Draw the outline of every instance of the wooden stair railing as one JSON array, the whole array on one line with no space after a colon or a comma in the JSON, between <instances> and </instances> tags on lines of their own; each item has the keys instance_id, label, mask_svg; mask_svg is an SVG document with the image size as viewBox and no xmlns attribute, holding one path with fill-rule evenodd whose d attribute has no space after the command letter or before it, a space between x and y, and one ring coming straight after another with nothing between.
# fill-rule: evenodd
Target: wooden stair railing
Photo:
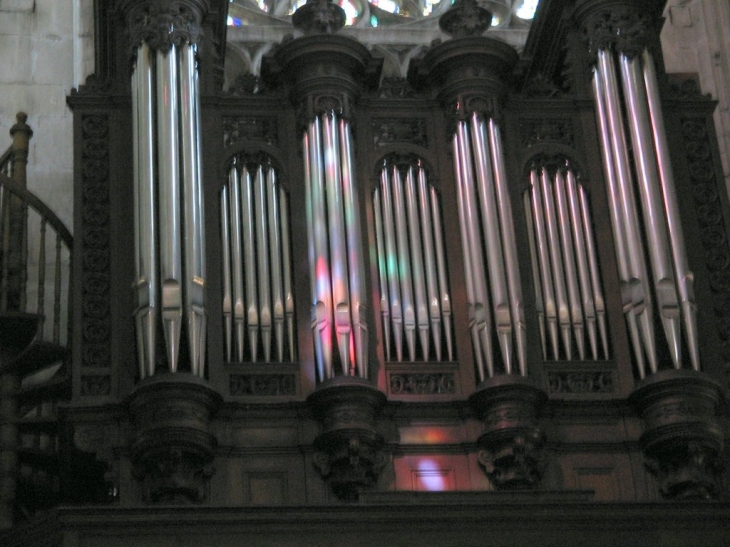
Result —
<instances>
[{"instance_id":1,"label":"wooden stair railing","mask_svg":"<svg viewBox=\"0 0 730 547\"><path fill-rule=\"evenodd\" d=\"M15 524L57 504L59 495L59 434L57 403L69 399L71 394L71 377L69 368L70 296L70 269L73 240L69 231L48 206L26 188L26 167L31 130L26 123L27 116L20 112L12 129L13 145L0 156L0 530L11 528ZM53 277L47 278L47 269L53 269ZM50 291L52 298L45 299Z\"/></svg>"}]
</instances>

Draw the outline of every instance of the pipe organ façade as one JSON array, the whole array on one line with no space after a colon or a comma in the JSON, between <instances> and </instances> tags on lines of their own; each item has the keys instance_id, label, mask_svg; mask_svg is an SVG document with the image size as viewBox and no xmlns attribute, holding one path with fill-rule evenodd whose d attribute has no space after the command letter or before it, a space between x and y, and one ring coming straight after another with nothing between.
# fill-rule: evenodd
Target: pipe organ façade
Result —
<instances>
[{"instance_id":1,"label":"pipe organ fa\u00e7ade","mask_svg":"<svg viewBox=\"0 0 730 547\"><path fill-rule=\"evenodd\" d=\"M438 15L442 36L411 58L407 78L394 83L376 49L355 39L337 3L309 0L292 14L293 34L268 49L249 85L223 90L227 3L204 0L117 0L100 10L107 38L97 70L111 84L83 87L69 98L76 122L77 193L86 192L84 151L106 139L109 148L107 226L115 255L107 267L111 334L104 340L106 357L87 363L83 303L74 307L73 392L64 414L70 432L69 453L97 454L108 470L97 480L110 486L109 509L193 504L211 511L232 507L323 508L324 530L337 531L332 505L354 513L406 506L441 523L432 505L489 508L444 545L485 531L490 513L521 502L565 508L553 527L577 518L599 501L623 502L727 498L723 475L727 347L723 303L727 298L727 201L711 127L712 101L676 91L663 69L659 44L661 5L630 0L542 1L522 52L490 34L491 13L472 0L459 0ZM76 256L74 295L83 295L91 266ZM80 207L76 212L76 238L95 233ZM100 137L83 129L92 118L106 127ZM92 375L106 387L91 393L85 386ZM412 516L401 514L392 522L410 523ZM667 520L680 513L667 504Z\"/></svg>"}]
</instances>

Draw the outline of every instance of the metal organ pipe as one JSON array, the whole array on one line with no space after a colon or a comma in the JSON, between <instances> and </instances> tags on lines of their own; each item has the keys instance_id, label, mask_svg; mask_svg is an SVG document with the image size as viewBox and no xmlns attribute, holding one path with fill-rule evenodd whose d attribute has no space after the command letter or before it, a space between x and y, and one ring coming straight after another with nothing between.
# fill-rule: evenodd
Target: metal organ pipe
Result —
<instances>
[{"instance_id":1,"label":"metal organ pipe","mask_svg":"<svg viewBox=\"0 0 730 547\"><path fill-rule=\"evenodd\" d=\"M471 286L471 295L468 300L471 310L472 335L476 354L479 379L483 382L485 373L482 363L486 364L486 371L489 377L494 376L494 367L492 347L492 321L484 268L484 258L479 233L480 222L474 196L473 167L468 138L468 129L465 122L461 121L457 123L457 131L454 137L454 155L456 159L460 217L464 250L465 267L468 271L467 286Z\"/></svg>"},{"instance_id":2,"label":"metal organ pipe","mask_svg":"<svg viewBox=\"0 0 730 547\"><path fill-rule=\"evenodd\" d=\"M293 319L293 298L291 280L291 260L286 193L279 187L275 170L271 165L248 162L234 158L228 181L221 194L222 211L223 263L223 309L226 326L225 340L227 348L236 344L236 360L241 363L247 356L251 362L258 362L261 354L263 362L272 362L272 348L278 362L284 361L286 348L290 360L295 359ZM255 173L253 181L250 176L250 170ZM234 320L231 328L231 314ZM248 346L248 356L244 351ZM233 314L228 310L233 307Z\"/></svg>"},{"instance_id":3,"label":"metal organ pipe","mask_svg":"<svg viewBox=\"0 0 730 547\"><path fill-rule=\"evenodd\" d=\"M349 124L332 111L317 116L310 124L303 142L308 159L306 168L308 220L310 240L310 260L314 282L314 301L313 326L320 382L336 375L332 334L336 334L337 354L343 375L367 376L367 328L361 282L363 272L358 210L352 161L352 147Z\"/></svg>"},{"instance_id":4,"label":"metal organ pipe","mask_svg":"<svg viewBox=\"0 0 730 547\"><path fill-rule=\"evenodd\" d=\"M618 195L612 202L619 208L620 224L625 232L625 243L630 277L626 280L625 289L630 296L625 297L636 316L642 349L646 355L651 372L657 372L656 346L653 319L653 313L648 276L634 196L626 138L621 110L615 63L611 52L598 50L598 71L602 88L603 106L606 118L609 139Z\"/></svg>"},{"instance_id":5,"label":"metal organ pipe","mask_svg":"<svg viewBox=\"0 0 730 547\"><path fill-rule=\"evenodd\" d=\"M444 338L441 331L443 325L447 344L446 356L451 359L450 333L446 332L450 327L450 299L445 277L445 260L443 247L438 199L434 189L428 183L426 173L417 159L397 166L386 162L381 171L380 185L373 194L381 292L381 312L386 346L385 351L387 360L391 359L392 352L388 333L400 327L390 313L391 300L388 296L389 288L393 286L412 296L415 324L418 330L418 346L413 328L411 339L405 339L409 350L408 360L430 361L432 341L437 361L441 360L444 353L442 346ZM400 222L406 236L402 245L396 246L396 255L388 255L386 249L389 244L389 236L395 244ZM397 361L403 361L402 338L394 340ZM384 195L404 196L403 199L380 199ZM405 181L400 175L401 167L406 174ZM400 216L408 222L396 220Z\"/></svg>"},{"instance_id":6,"label":"metal organ pipe","mask_svg":"<svg viewBox=\"0 0 730 547\"><path fill-rule=\"evenodd\" d=\"M694 370L699 370L699 355L696 320L696 306L693 287L694 277L688 266L686 251L677 200L676 191L664 124L654 61L648 50L643 51L643 79L646 90L653 137L660 179L675 276L681 309L680 310L685 331L691 365Z\"/></svg>"},{"instance_id":7,"label":"metal organ pipe","mask_svg":"<svg viewBox=\"0 0 730 547\"><path fill-rule=\"evenodd\" d=\"M190 372L198 376L205 375L206 314L204 292L205 275L202 176L199 88L195 46L191 44L171 45L168 51L157 50L153 53L147 43L142 43L137 50L137 57L132 77L132 91L134 146L136 277L137 309L135 313L141 379L155 374L155 353L157 323L161 320L169 372L178 371L181 343L187 344ZM181 341L183 321L187 325L185 341ZM221 199L227 202L231 196L225 195Z\"/></svg>"},{"instance_id":8,"label":"metal organ pipe","mask_svg":"<svg viewBox=\"0 0 730 547\"><path fill-rule=\"evenodd\" d=\"M368 338L365 301L363 252L360 234L360 228L359 201L354 182L355 181L353 165L352 138L349 122L339 119L339 130L345 225L346 234L352 322L355 363L357 375L364 378L368 377Z\"/></svg>"},{"instance_id":9,"label":"metal organ pipe","mask_svg":"<svg viewBox=\"0 0 730 547\"><path fill-rule=\"evenodd\" d=\"M646 101L645 90L640 80L641 74L640 59L630 59L622 54L619 58L631 140L633 147L633 158L636 169L640 200L643 214L643 221L648 243L648 251L657 303L671 357L675 368L679 368L681 355L678 300L669 251L666 227L651 134Z\"/></svg>"},{"instance_id":10,"label":"metal organ pipe","mask_svg":"<svg viewBox=\"0 0 730 547\"><path fill-rule=\"evenodd\" d=\"M493 119L484 119L479 113L471 113L468 121L458 121L453 141L455 168L459 197L460 224L462 236L472 332L479 381L484 381L485 371L491 378L495 373L491 347L491 338L495 333L499 341L504 373L526 374L526 335L523 306L511 208L499 128ZM483 258L486 251L486 272ZM482 366L486 362L486 372ZM493 324L496 332L492 333Z\"/></svg>"},{"instance_id":11,"label":"metal organ pipe","mask_svg":"<svg viewBox=\"0 0 730 547\"><path fill-rule=\"evenodd\" d=\"M140 378L153 375L155 371L156 351L156 331L158 316L158 266L156 249L157 225L154 183L155 166L154 109L153 71L150 48L144 43L137 49L137 60L132 79L133 85L132 99L135 148L135 182L134 186L135 212L136 277L137 309L135 313Z\"/></svg>"},{"instance_id":12,"label":"metal organ pipe","mask_svg":"<svg viewBox=\"0 0 730 547\"><path fill-rule=\"evenodd\" d=\"M645 377L641 347L646 351L651 373L656 372L658 367L651 323L651 302L648 295L649 276L645 266L637 271L635 258L647 253L650 260L651 285L654 291L666 341L674 368L682 368L682 330L687 344L687 351L692 368L699 370L699 355L697 343L696 310L693 292L693 275L688 266L664 125L653 59L647 50L635 58L607 50L599 50L597 67L594 79L594 91L602 140L605 167L611 196L612 216L619 216L613 224L619 255L618 240L624 239L632 276L638 277L641 292L639 306L632 303L637 300L635 290L631 301L639 322L639 335L635 334L636 326L628 322L640 376ZM627 138L622 121L622 99L629 130L628 136L631 140L643 221L641 227L635 210L625 142ZM624 97L619 96L616 81L620 74ZM645 241L639 238L641 230L647 235ZM618 58L619 72L614 57ZM632 288L637 288L635 279Z\"/></svg>"},{"instance_id":13,"label":"metal organ pipe","mask_svg":"<svg viewBox=\"0 0 730 547\"><path fill-rule=\"evenodd\" d=\"M598 334L600 329L603 355L607 354L605 331L605 312L589 211L583 188L577 183L575 173L567 166L551 174L545 166L539 175L536 167L532 169L530 175L530 186L524 196L531 250L536 277L536 291L538 318L542 323L541 313L546 316L552 352L550 356L553 360L574 358L570 347L575 346L578 350L578 359L586 360L585 339L587 335L593 361L599 359ZM558 328L561 325L564 352L560 351ZM547 348L543 347L544 358L548 359ZM601 327L597 326L600 307Z\"/></svg>"}]
</instances>

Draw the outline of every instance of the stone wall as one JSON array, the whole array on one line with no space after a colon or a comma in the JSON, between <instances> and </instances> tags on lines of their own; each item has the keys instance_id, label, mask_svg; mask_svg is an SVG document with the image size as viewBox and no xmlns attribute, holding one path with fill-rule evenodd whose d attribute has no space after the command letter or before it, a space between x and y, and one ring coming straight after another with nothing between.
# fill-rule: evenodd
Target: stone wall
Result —
<instances>
[{"instance_id":1,"label":"stone wall","mask_svg":"<svg viewBox=\"0 0 730 547\"><path fill-rule=\"evenodd\" d=\"M72 229L72 182L73 178L72 149L72 116L65 100L71 89L82 83L94 67L93 0L0 0L0 113L0 149L4 150L11 142L8 132L14 123L16 111L25 111L28 115L28 123L35 132L30 144L28 172L28 187L50 206L68 227Z\"/></svg>"},{"instance_id":2,"label":"stone wall","mask_svg":"<svg viewBox=\"0 0 730 547\"><path fill-rule=\"evenodd\" d=\"M672 73L698 74L702 92L711 94L718 103L714 116L726 186L730 190L730 3L726 0L668 0L665 12L666 19L662 34L662 44L667 72Z\"/></svg>"}]
</instances>

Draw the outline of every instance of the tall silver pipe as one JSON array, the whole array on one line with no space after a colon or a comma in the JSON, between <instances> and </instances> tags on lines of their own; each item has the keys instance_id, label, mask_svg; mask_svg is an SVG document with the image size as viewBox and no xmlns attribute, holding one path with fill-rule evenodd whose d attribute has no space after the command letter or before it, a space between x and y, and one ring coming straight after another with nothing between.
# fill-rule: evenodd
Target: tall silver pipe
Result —
<instances>
[{"instance_id":1,"label":"tall silver pipe","mask_svg":"<svg viewBox=\"0 0 730 547\"><path fill-rule=\"evenodd\" d=\"M430 194L425 171L419 161L418 170L418 206L422 231L422 238L424 265L426 278L427 294L427 304L431 330L437 361L442 361L441 334L441 310L439 298L438 278L433 233L433 225L429 203ZM429 354L426 350L424 359L428 360Z\"/></svg>"},{"instance_id":2,"label":"tall silver pipe","mask_svg":"<svg viewBox=\"0 0 730 547\"><path fill-rule=\"evenodd\" d=\"M643 252L641 235L638 230L638 215L633 195L632 182L625 134L621 113L615 63L611 53L604 50L598 50L598 66L603 86L603 95L616 176L621 197L619 203L622 210L623 221L626 233L626 244L631 276L629 283L633 305L636 315L643 346L652 372L657 370L656 348L651 301L648 285L648 274Z\"/></svg>"},{"instance_id":3,"label":"tall silver pipe","mask_svg":"<svg viewBox=\"0 0 730 547\"><path fill-rule=\"evenodd\" d=\"M137 49L137 60L133 76L133 119L135 139L135 215L136 273L137 281L136 285L137 307L135 314L140 373L140 379L155 374L156 344L158 266L156 248L156 210L154 180L155 166L154 108L153 71L149 47L144 43Z\"/></svg>"},{"instance_id":4,"label":"tall silver pipe","mask_svg":"<svg viewBox=\"0 0 730 547\"><path fill-rule=\"evenodd\" d=\"M499 127L493 119L489 119L488 129L490 148L494 170L495 186L502 231L503 249L508 286L510 297L510 305L514 331L517 358L521 375L525 376L527 372L527 338L521 280L516 248L514 224L508 186L504 156L500 131Z\"/></svg>"},{"instance_id":5,"label":"tall silver pipe","mask_svg":"<svg viewBox=\"0 0 730 547\"><path fill-rule=\"evenodd\" d=\"M416 319L424 362L428 360L429 350L429 321L428 304L426 290L426 277L422 247L422 230L418 208L418 201L415 176L412 165L408 171L405 183L405 197L410 249L410 253L415 302Z\"/></svg>"},{"instance_id":6,"label":"tall silver pipe","mask_svg":"<svg viewBox=\"0 0 730 547\"><path fill-rule=\"evenodd\" d=\"M545 305L542 288L542 276L539 264L536 235L532 209L531 188L523 193L523 198L527 229L531 261L531 269L533 273L536 311L540 336L542 353L543 360L547 360L547 338L545 318ZM530 174L531 183L538 176L533 169Z\"/></svg>"},{"instance_id":7,"label":"tall silver pipe","mask_svg":"<svg viewBox=\"0 0 730 547\"><path fill-rule=\"evenodd\" d=\"M595 239L593 231L593 226L587 194L585 188L579 185L579 196L583 227L585 235L586 251L588 262L595 309L602 346L603 354L605 359L610 359L609 350L607 329L605 300L603 295L598 266L598 256L595 245Z\"/></svg>"},{"instance_id":8,"label":"tall silver pipe","mask_svg":"<svg viewBox=\"0 0 730 547\"><path fill-rule=\"evenodd\" d=\"M512 369L512 321L507 283L505 276L505 268L500 229L500 224L493 173L493 167L489 152L487 135L484 122L477 113L472 113L470 120L472 147L475 163L476 182L481 212L482 230L487 256L487 268L490 283L492 308L494 316L494 320L503 360L508 374Z\"/></svg>"},{"instance_id":9,"label":"tall silver pipe","mask_svg":"<svg viewBox=\"0 0 730 547\"><path fill-rule=\"evenodd\" d=\"M240 214L242 229L243 268L245 284L245 321L248 333L248 340L251 362L258 362L258 337L260 321L258 303L258 287L256 277L256 268L257 262L255 242L255 213L253 183L250 171L244 164L240 184Z\"/></svg>"},{"instance_id":10,"label":"tall silver pipe","mask_svg":"<svg viewBox=\"0 0 730 547\"><path fill-rule=\"evenodd\" d=\"M381 182L383 217L383 225L385 232L385 244L387 275L390 303L391 324L392 328L397 361L402 363L403 317L403 309L400 291L395 228L395 223L393 213L393 202L390 179L390 171L387 165L384 165L381 172Z\"/></svg>"},{"instance_id":11,"label":"tall silver pipe","mask_svg":"<svg viewBox=\"0 0 730 547\"><path fill-rule=\"evenodd\" d=\"M140 93L139 111L140 139L138 144L140 156L140 238L141 262L144 266L138 277L146 279L146 298L149 303L149 311L143 328L147 346L147 374L151 376L155 371L158 310L159 270L159 260L157 244L158 231L157 204L155 185L155 144L154 123L156 111L155 106L154 80L151 52L148 46L143 43L138 61Z\"/></svg>"},{"instance_id":12,"label":"tall silver pipe","mask_svg":"<svg viewBox=\"0 0 730 547\"><path fill-rule=\"evenodd\" d=\"M229 209L231 243L232 273L232 306L236 345L236 355L238 362L242 362L244 357L244 334L245 326L244 281L242 250L243 251L241 203L241 182L237 166L235 162L230 171L229 178L230 198Z\"/></svg>"},{"instance_id":13,"label":"tall silver pipe","mask_svg":"<svg viewBox=\"0 0 730 547\"><path fill-rule=\"evenodd\" d=\"M643 77L646 90L654 144L658 164L664 208L669 236L675 276L681 309L682 320L685 330L687 345L692 368L697 371L700 367L696 320L696 305L694 297L694 276L688 265L684 238L678 206L676 190L664 123L654 61L649 51L645 49L643 53Z\"/></svg>"},{"instance_id":14,"label":"tall silver pipe","mask_svg":"<svg viewBox=\"0 0 730 547\"><path fill-rule=\"evenodd\" d=\"M544 209L544 215L547 234L547 242L549 249L556 300L558 322L562 336L563 344L567 360L572 360L572 344L570 311L569 307L560 241L557 213L553 198L550 180L547 170L543 169L541 177L541 196Z\"/></svg>"},{"instance_id":15,"label":"tall silver pipe","mask_svg":"<svg viewBox=\"0 0 730 547\"><path fill-rule=\"evenodd\" d=\"M160 272L162 284L162 320L169 366L171 372L177 372L183 312L182 290L181 224L180 213L181 209L179 163L178 98L178 47L173 44L168 52L156 51L156 67L157 75L156 84L157 98L158 190L160 230Z\"/></svg>"},{"instance_id":16,"label":"tall silver pipe","mask_svg":"<svg viewBox=\"0 0 730 547\"><path fill-rule=\"evenodd\" d=\"M308 244L307 248L310 270L311 315L311 327L314 344L315 362L320 381L326 379L324 350L319 330L318 313L321 309L318 300L319 281L317 277L318 265L315 244L315 220L314 215L312 162L315 161L313 148L309 141L314 135L314 122L312 122L303 136L303 146L305 194L305 211L307 223Z\"/></svg>"},{"instance_id":17,"label":"tall silver pipe","mask_svg":"<svg viewBox=\"0 0 730 547\"><path fill-rule=\"evenodd\" d=\"M408 238L403 183L397 166L393 166L391 179L397 246L397 258L403 313L403 322L406 344L408 348L410 361L415 361L415 342L416 320L415 308L412 285L411 261L409 257Z\"/></svg>"},{"instance_id":18,"label":"tall silver pipe","mask_svg":"<svg viewBox=\"0 0 730 547\"><path fill-rule=\"evenodd\" d=\"M559 169L555 176L554 192L559 221L560 243L563 259L563 268L565 275L571 319L574 337L580 361L585 359L584 333L585 329L581 300L581 296L576 265L575 251L571 231L571 219L566 188L565 177Z\"/></svg>"},{"instance_id":19,"label":"tall silver pipe","mask_svg":"<svg viewBox=\"0 0 730 547\"><path fill-rule=\"evenodd\" d=\"M324 143L323 152L324 156L327 222L329 230L330 264L334 318L334 325L344 375L351 375L350 351L351 323L346 240L344 221L344 207L342 191L338 132L334 113L330 112L322 115Z\"/></svg>"},{"instance_id":20,"label":"tall silver pipe","mask_svg":"<svg viewBox=\"0 0 730 547\"><path fill-rule=\"evenodd\" d=\"M204 288L204 251L202 235L204 228L202 212L201 169L198 150L199 140L199 128L197 96L198 95L194 46L187 44L180 47L180 131L183 189L183 239L185 247L184 259L184 304L188 330L188 343L191 371L195 375L201 376L204 367L205 313Z\"/></svg>"},{"instance_id":21,"label":"tall silver pipe","mask_svg":"<svg viewBox=\"0 0 730 547\"><path fill-rule=\"evenodd\" d=\"M279 191L280 209L280 219L279 224L281 228L283 284L284 284L284 304L288 341L288 348L291 362L296 360L295 343L294 318L294 301L291 274L291 242L289 230L288 197L287 192L281 187ZM305 163L308 163L307 153L305 151Z\"/></svg>"},{"instance_id":22,"label":"tall silver pipe","mask_svg":"<svg viewBox=\"0 0 730 547\"><path fill-rule=\"evenodd\" d=\"M390 334L390 303L389 299L385 247L385 238L383 226L382 213L380 194L380 189L376 188L373 195L373 204L375 219L376 243L379 277L380 299L380 309L383 329L385 357L386 361L391 361Z\"/></svg>"},{"instance_id":23,"label":"tall silver pipe","mask_svg":"<svg viewBox=\"0 0 730 547\"><path fill-rule=\"evenodd\" d=\"M553 359L557 360L560 358L559 349L558 305L556 299L550 257L550 246L546 229L545 208L543 204L541 186L541 176L546 176L544 170L540 176L534 168L531 172L531 197L532 211L540 269L545 312L552 351Z\"/></svg>"},{"instance_id":24,"label":"tall silver pipe","mask_svg":"<svg viewBox=\"0 0 730 547\"><path fill-rule=\"evenodd\" d=\"M645 89L642 80L641 58L630 59L621 53L620 60L624 96L627 106L628 118L642 208L644 225L648 242L648 248L657 302L671 357L675 368L681 368L681 337L678 299L671 260L661 192L655 158Z\"/></svg>"},{"instance_id":25,"label":"tall silver pipe","mask_svg":"<svg viewBox=\"0 0 730 547\"><path fill-rule=\"evenodd\" d=\"M232 358L233 338L232 296L231 265L230 217L229 210L229 186L232 186L231 180L233 177L232 173L229 177L229 184L223 187L221 194L221 235L223 282L223 293L222 308L225 332L224 339L226 350L226 361L230 362ZM231 170L235 171L235 165Z\"/></svg>"},{"instance_id":26,"label":"tall silver pipe","mask_svg":"<svg viewBox=\"0 0 730 547\"><path fill-rule=\"evenodd\" d=\"M266 189L267 182L264 175L263 167L259 164L256 169L254 181L254 211L256 244L255 261L257 266L258 282L258 306L259 322L264 362L271 362L271 341L273 321L273 316L271 306L271 271L269 259L267 230L269 222L267 218Z\"/></svg>"},{"instance_id":27,"label":"tall silver pipe","mask_svg":"<svg viewBox=\"0 0 730 547\"><path fill-rule=\"evenodd\" d=\"M268 224L268 250L270 263L271 283L272 312L274 324L274 333L276 352L276 360L282 363L284 356L284 327L285 313L282 277L284 271L282 259L284 243L281 236L282 230L280 219L278 186L274 167L268 166L266 172L266 184Z\"/></svg>"},{"instance_id":28,"label":"tall silver pipe","mask_svg":"<svg viewBox=\"0 0 730 547\"><path fill-rule=\"evenodd\" d=\"M199 260L198 269L201 279L206 280L206 247L204 214L203 181L202 171L203 161L202 134L201 119L202 115L200 95L200 76L198 68L195 62L197 46L192 46L192 53L194 70L193 75L193 81L195 112L194 118L197 149L197 161L199 173L196 198L201 228L197 231L199 254L198 252L195 260ZM200 377L204 377L206 366L207 322L207 313L205 309L199 318L200 330L199 352L200 360L197 373Z\"/></svg>"},{"instance_id":29,"label":"tall silver pipe","mask_svg":"<svg viewBox=\"0 0 730 547\"><path fill-rule=\"evenodd\" d=\"M343 193L345 209L345 221L348 258L349 283L352 327L355 346L355 357L357 373L362 378L368 378L368 340L364 278L364 258L361 239L359 199L357 194L355 182L355 172L353 168L353 156L352 137L349 122L341 119L339 123L339 131Z\"/></svg>"},{"instance_id":30,"label":"tall silver pipe","mask_svg":"<svg viewBox=\"0 0 730 547\"><path fill-rule=\"evenodd\" d=\"M479 270L483 262L481 246L474 246L479 242L474 235L479 224L473 198L469 200L472 183L470 172L470 157L465 153L469 146L466 142L467 131L465 122L458 122L457 131L453 138L454 157L458 192L460 224L462 240L468 299L468 311L478 375L480 381L485 380L485 371L491 378L494 374L491 339L491 319L488 314L489 305L486 299L486 282L484 278L483 267ZM482 271L481 284L477 271Z\"/></svg>"},{"instance_id":31,"label":"tall silver pipe","mask_svg":"<svg viewBox=\"0 0 730 547\"><path fill-rule=\"evenodd\" d=\"M310 127L310 166L312 186L311 191L315 256L315 271L316 281L315 304L315 335L319 337L322 349L324 379L333 377L333 310L327 223L325 177L323 161L324 157L321 121L316 116Z\"/></svg>"},{"instance_id":32,"label":"tall silver pipe","mask_svg":"<svg viewBox=\"0 0 730 547\"><path fill-rule=\"evenodd\" d=\"M448 360L452 361L454 357L451 323L451 319L452 313L450 296L448 288L446 272L446 258L443 240L443 231L441 221L441 213L439 205L439 199L435 188L431 187L430 192L431 217L433 222L433 230L437 264L437 268L439 292L439 300L441 308L445 339L446 339Z\"/></svg>"},{"instance_id":33,"label":"tall silver pipe","mask_svg":"<svg viewBox=\"0 0 730 547\"><path fill-rule=\"evenodd\" d=\"M572 170L568 168L565 179L565 186L570 222L570 229L575 243L574 252L580 289L581 304L593 361L598 359L597 319L596 314L593 288L591 284L590 268L587 251L586 235L584 231L582 213L575 176Z\"/></svg>"},{"instance_id":34,"label":"tall silver pipe","mask_svg":"<svg viewBox=\"0 0 730 547\"><path fill-rule=\"evenodd\" d=\"M639 309L636 304L643 304L643 300L637 302L636 297L641 295L641 291L633 289L641 285L631 283L631 270L626 239L625 224L621 202L621 193L619 187L610 135L610 130L604 94L604 86L600 72L596 67L592 82L596 105L597 117L601 141L601 149L606 180L608 186L609 204L609 209L621 287L622 304L631 340L638 371L641 378L645 377L645 363L643 345L639 331L637 317Z\"/></svg>"}]
</instances>

